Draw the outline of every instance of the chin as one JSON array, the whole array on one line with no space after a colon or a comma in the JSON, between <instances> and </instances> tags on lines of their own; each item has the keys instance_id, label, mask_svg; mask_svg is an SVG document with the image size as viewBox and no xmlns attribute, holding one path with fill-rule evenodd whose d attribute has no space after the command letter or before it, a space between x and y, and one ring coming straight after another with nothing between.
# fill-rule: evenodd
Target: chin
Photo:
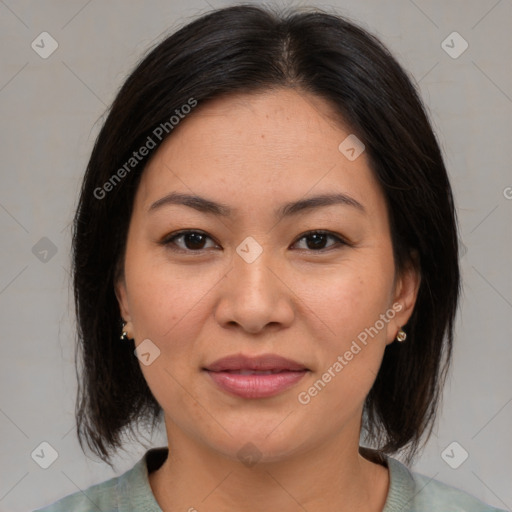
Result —
<instances>
[{"instance_id":1,"label":"chin","mask_svg":"<svg viewBox=\"0 0 512 512\"><path fill-rule=\"evenodd\" d=\"M215 450L230 459L239 461L247 467L251 467L257 464L278 462L283 461L293 456L299 451L302 444L299 440L295 439L284 428L278 435L276 425L270 430L241 428L237 430L230 429L229 431L232 436L226 435L224 442L212 447ZM208 438L209 444L212 445L212 439Z\"/></svg>"}]
</instances>

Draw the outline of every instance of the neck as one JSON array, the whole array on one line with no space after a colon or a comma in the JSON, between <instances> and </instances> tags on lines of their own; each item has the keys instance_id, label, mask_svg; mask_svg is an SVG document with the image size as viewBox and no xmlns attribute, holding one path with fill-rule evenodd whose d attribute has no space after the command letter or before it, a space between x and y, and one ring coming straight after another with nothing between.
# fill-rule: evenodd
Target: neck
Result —
<instances>
[{"instance_id":1,"label":"neck","mask_svg":"<svg viewBox=\"0 0 512 512\"><path fill-rule=\"evenodd\" d=\"M150 484L156 499L163 511L185 510L206 512L243 510L249 512L261 512L278 509L282 512L317 512L340 512L356 510L367 512L379 512L383 509L389 486L389 475L386 467L360 456L357 438L348 444L341 432L337 439L327 440L324 444L305 451L299 451L285 459L269 460L264 455L254 464L259 455L254 454L253 460L246 459L246 464L212 451L185 436L179 429L172 430L169 455L161 467L149 475Z\"/></svg>"}]
</instances>

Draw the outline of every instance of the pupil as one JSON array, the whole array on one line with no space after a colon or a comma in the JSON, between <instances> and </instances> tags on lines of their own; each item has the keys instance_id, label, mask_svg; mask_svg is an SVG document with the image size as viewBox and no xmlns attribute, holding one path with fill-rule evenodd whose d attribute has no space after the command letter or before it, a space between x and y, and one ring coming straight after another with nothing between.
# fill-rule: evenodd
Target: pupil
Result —
<instances>
[{"instance_id":1,"label":"pupil","mask_svg":"<svg viewBox=\"0 0 512 512\"><path fill-rule=\"evenodd\" d=\"M310 241L311 239L315 240L314 241L313 245L308 243L308 248L322 248L323 244L324 241L325 243L325 235L321 234L314 234L309 236Z\"/></svg>"},{"instance_id":2,"label":"pupil","mask_svg":"<svg viewBox=\"0 0 512 512\"><path fill-rule=\"evenodd\" d=\"M193 233L185 235L185 239L186 245L189 249L201 249L204 244L204 237L202 234L196 233Z\"/></svg>"}]
</instances>

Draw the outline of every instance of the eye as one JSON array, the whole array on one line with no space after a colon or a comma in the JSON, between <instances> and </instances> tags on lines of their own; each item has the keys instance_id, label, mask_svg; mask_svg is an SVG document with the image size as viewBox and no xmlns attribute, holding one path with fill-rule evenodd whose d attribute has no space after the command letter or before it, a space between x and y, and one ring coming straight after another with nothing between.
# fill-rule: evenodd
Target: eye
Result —
<instances>
[{"instance_id":1,"label":"eye","mask_svg":"<svg viewBox=\"0 0 512 512\"><path fill-rule=\"evenodd\" d=\"M297 240L309 240L310 243L306 242L306 249L312 250L318 252L324 250L329 250L337 245L350 245L340 237L331 233L327 231L318 231L311 231L304 234ZM328 238L334 239L336 243L326 248L325 243Z\"/></svg>"},{"instance_id":2,"label":"eye","mask_svg":"<svg viewBox=\"0 0 512 512\"><path fill-rule=\"evenodd\" d=\"M201 231L193 230L185 230L169 235L162 240L161 244L165 246L175 246L170 249L180 252L199 252L208 248L205 244L207 240L213 239ZM294 245L302 240L306 240L306 245L305 250L309 250L317 252L329 250L337 245L348 245L350 244L339 236L327 231L318 230L308 232L302 235ZM336 242L327 247L324 245L329 238ZM302 246L301 250L305 249Z\"/></svg>"},{"instance_id":3,"label":"eye","mask_svg":"<svg viewBox=\"0 0 512 512\"><path fill-rule=\"evenodd\" d=\"M174 250L186 252L188 251L193 252L198 252L207 248L209 248L204 246L207 239L213 240L211 238L201 231L195 231L190 230L179 232L165 238L161 243L166 246L171 245L179 246ZM184 244L185 247L181 246L177 243L179 241Z\"/></svg>"}]
</instances>

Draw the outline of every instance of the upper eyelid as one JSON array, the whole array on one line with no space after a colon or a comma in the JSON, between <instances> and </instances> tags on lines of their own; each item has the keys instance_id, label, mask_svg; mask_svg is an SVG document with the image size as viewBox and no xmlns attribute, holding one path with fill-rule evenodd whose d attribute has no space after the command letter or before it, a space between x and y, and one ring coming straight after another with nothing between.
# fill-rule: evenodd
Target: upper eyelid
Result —
<instances>
[{"instance_id":1,"label":"upper eyelid","mask_svg":"<svg viewBox=\"0 0 512 512\"><path fill-rule=\"evenodd\" d=\"M170 242L175 239L188 234L193 233L197 233L205 236L210 239L216 243L217 243L214 238L205 232L202 231L198 229L189 229L191 230L186 230L175 232L177 233L172 233L166 236L162 239L162 243L165 244Z\"/></svg>"}]
</instances>

